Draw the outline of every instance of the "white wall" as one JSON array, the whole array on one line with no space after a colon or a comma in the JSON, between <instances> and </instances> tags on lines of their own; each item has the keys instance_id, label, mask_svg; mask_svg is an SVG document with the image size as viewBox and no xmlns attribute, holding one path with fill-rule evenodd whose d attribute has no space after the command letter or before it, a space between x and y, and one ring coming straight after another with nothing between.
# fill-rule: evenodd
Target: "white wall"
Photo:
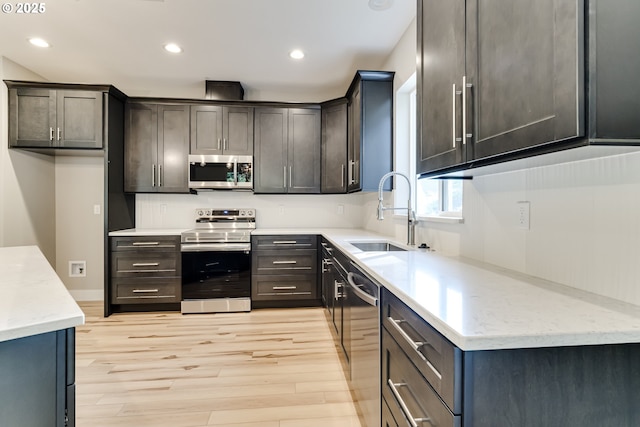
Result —
<instances>
[{"instance_id":1,"label":"white wall","mask_svg":"<svg viewBox=\"0 0 640 427\"><path fill-rule=\"evenodd\" d=\"M628 302L640 305L640 245L640 153L635 153L537 168L476 178L464 185L464 224L457 227L461 255ZM531 230L519 229L516 224L517 214L516 201L530 201Z\"/></svg>"},{"instance_id":2,"label":"white wall","mask_svg":"<svg viewBox=\"0 0 640 427\"><path fill-rule=\"evenodd\" d=\"M136 228L194 228L195 208L255 208L257 212L256 225L261 228L317 227L362 228L362 194L342 195L257 195L250 192L228 191L217 191L213 192L203 192L196 195L156 194L136 194Z\"/></svg>"},{"instance_id":3,"label":"white wall","mask_svg":"<svg viewBox=\"0 0 640 427\"><path fill-rule=\"evenodd\" d=\"M0 87L0 246L38 245L51 264L55 266L55 179L55 162L53 157L24 151L8 149L8 91L4 82ZM42 77L24 68L4 57L0 56L0 80L44 80Z\"/></svg>"},{"instance_id":4,"label":"white wall","mask_svg":"<svg viewBox=\"0 0 640 427\"><path fill-rule=\"evenodd\" d=\"M56 244L56 271L74 297L82 301L103 299L104 265L104 161L103 157L57 156L55 164L55 176ZM69 261L86 261L85 277L69 277ZM94 213L94 206L99 206L99 214Z\"/></svg>"},{"instance_id":5,"label":"white wall","mask_svg":"<svg viewBox=\"0 0 640 427\"><path fill-rule=\"evenodd\" d=\"M415 18L409 25L393 51L382 66L383 70L395 71L394 82L394 94L416 71L417 31L417 22ZM364 193L362 197L363 207L363 227L369 230L396 238L401 241L407 241L407 216L400 210L395 216L390 212L385 212L385 219L381 221L376 220L377 200L377 193ZM407 144L406 133L402 133L398 136L398 126L407 126L406 124L398 123L394 117L394 144ZM394 204L392 192L384 192L384 205L389 206ZM406 181L402 178L394 180L396 186L400 187L400 191L406 192ZM423 231L419 227L416 231L416 243L424 242ZM397 103L398 99L397 94L394 98L394 111L398 108ZM394 154L397 151L394 146Z\"/></svg>"},{"instance_id":6,"label":"white wall","mask_svg":"<svg viewBox=\"0 0 640 427\"><path fill-rule=\"evenodd\" d=\"M38 246L72 294L78 299L101 299L103 294L103 188L103 157L82 157L50 156L22 150L8 150L8 91L5 84L0 84L0 246L11 246L34 245ZM15 80L47 81L42 77L4 57L0 57L0 79ZM70 260L87 260L87 277L69 278L68 264ZM101 215L94 215L92 207L97 204L101 206Z\"/></svg>"}]
</instances>

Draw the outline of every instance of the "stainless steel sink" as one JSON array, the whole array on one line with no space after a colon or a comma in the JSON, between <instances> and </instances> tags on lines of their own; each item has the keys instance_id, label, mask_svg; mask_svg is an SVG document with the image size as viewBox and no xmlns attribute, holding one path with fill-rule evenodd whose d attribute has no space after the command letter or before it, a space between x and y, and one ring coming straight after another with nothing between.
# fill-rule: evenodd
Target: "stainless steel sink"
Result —
<instances>
[{"instance_id":1,"label":"stainless steel sink","mask_svg":"<svg viewBox=\"0 0 640 427\"><path fill-rule=\"evenodd\" d=\"M354 246L359 249L365 252L378 252L401 251L406 251L407 249L401 247L386 241L371 241L369 242L349 242Z\"/></svg>"}]
</instances>

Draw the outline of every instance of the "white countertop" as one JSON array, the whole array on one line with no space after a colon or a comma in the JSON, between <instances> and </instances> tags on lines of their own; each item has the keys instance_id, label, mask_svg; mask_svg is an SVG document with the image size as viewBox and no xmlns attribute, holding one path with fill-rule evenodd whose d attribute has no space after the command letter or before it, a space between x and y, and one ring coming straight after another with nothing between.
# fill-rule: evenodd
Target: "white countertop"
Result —
<instances>
[{"instance_id":1,"label":"white countertop","mask_svg":"<svg viewBox=\"0 0 640 427\"><path fill-rule=\"evenodd\" d=\"M84 314L37 246L1 247L0 248L0 342L73 327L84 324Z\"/></svg>"},{"instance_id":2,"label":"white countertop","mask_svg":"<svg viewBox=\"0 0 640 427\"><path fill-rule=\"evenodd\" d=\"M166 236L175 235L179 236L183 232L189 230L188 228L153 229L151 228L135 228L131 229L127 229L109 232L109 236Z\"/></svg>"},{"instance_id":3,"label":"white countertop","mask_svg":"<svg viewBox=\"0 0 640 427\"><path fill-rule=\"evenodd\" d=\"M437 253L418 249L402 252L363 252L348 242L355 241L380 240L395 241L363 230L343 229L265 229L254 230L255 235L282 234L321 234L354 260L369 275L397 296L458 347L465 351L501 349L625 343L640 342L640 307L492 266L464 259L444 256ZM401 242L393 242L404 247Z\"/></svg>"},{"instance_id":4,"label":"white countertop","mask_svg":"<svg viewBox=\"0 0 640 427\"><path fill-rule=\"evenodd\" d=\"M323 234L352 258L371 276L392 292L462 350L482 350L625 343L640 342L640 307L474 261L440 255L435 252L417 249L404 252L363 252L347 242L379 239L356 234L350 237L341 231L337 233L328 232Z\"/></svg>"}]
</instances>

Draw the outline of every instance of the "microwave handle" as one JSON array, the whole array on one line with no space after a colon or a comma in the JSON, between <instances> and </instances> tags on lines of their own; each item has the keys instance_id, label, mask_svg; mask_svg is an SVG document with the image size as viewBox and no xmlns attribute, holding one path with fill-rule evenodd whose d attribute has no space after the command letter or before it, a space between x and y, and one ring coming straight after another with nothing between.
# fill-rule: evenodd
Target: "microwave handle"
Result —
<instances>
[{"instance_id":1,"label":"microwave handle","mask_svg":"<svg viewBox=\"0 0 640 427\"><path fill-rule=\"evenodd\" d=\"M237 186L238 182L238 168L237 170L238 165L237 158L234 162L234 182Z\"/></svg>"}]
</instances>

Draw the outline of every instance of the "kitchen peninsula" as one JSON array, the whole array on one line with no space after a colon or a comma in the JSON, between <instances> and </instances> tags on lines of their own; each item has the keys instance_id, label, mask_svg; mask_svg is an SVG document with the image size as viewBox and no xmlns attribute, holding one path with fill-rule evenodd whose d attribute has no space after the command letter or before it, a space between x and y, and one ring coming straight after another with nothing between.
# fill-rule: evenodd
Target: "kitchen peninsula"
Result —
<instances>
[{"instance_id":1,"label":"kitchen peninsula","mask_svg":"<svg viewBox=\"0 0 640 427\"><path fill-rule=\"evenodd\" d=\"M3 397L0 401L0 410L3 425L18 426L75 426L75 327L84 323L84 315L39 249L34 246L0 248L0 393Z\"/></svg>"}]
</instances>

